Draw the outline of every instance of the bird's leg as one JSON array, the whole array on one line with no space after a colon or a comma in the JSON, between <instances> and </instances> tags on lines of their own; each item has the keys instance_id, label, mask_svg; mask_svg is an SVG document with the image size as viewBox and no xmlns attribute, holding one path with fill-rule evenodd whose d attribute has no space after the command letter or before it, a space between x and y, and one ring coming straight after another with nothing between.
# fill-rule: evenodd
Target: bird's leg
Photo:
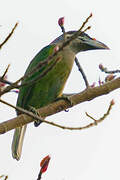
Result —
<instances>
[{"instance_id":1,"label":"bird's leg","mask_svg":"<svg viewBox=\"0 0 120 180\"><path fill-rule=\"evenodd\" d=\"M36 108L32 106L29 106L29 110L34 114L40 116ZM42 122L43 121L37 120L35 118L34 125L36 127L38 127Z\"/></svg>"}]
</instances>

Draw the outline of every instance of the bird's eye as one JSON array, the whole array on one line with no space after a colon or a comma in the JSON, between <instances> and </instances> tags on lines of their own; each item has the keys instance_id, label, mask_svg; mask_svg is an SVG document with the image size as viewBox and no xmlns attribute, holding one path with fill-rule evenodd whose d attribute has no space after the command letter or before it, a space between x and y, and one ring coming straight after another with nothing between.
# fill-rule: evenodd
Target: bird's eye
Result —
<instances>
[{"instance_id":1,"label":"bird's eye","mask_svg":"<svg viewBox=\"0 0 120 180\"><path fill-rule=\"evenodd\" d=\"M69 36L65 37L68 39L71 37Z\"/></svg>"}]
</instances>

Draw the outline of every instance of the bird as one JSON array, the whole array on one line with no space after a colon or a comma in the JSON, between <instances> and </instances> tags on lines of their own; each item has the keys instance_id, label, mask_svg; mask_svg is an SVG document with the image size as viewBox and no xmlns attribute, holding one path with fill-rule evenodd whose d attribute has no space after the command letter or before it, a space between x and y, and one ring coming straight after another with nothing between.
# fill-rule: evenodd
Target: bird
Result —
<instances>
[{"instance_id":1,"label":"bird","mask_svg":"<svg viewBox=\"0 0 120 180\"><path fill-rule=\"evenodd\" d=\"M19 93L16 105L29 111L31 106L32 107L36 109L47 105L53 102L58 98L62 97L63 91L67 80L71 72L76 56L79 52L91 50L102 49L109 49L108 46L94 38L92 38L87 34L85 32L81 32L79 36L75 39L71 41L68 45L64 47L62 51L58 52L58 54L51 59L50 63L47 64L41 68L36 72L33 73L30 77L26 77L22 82L21 84L28 82L25 86L21 86L19 90ZM39 62L43 62L48 56L52 55L56 48L56 47L60 47L63 43L64 41L69 39L77 32L75 31L69 31L64 34L62 34L41 50L38 53L33 59L30 63L25 73L25 75L30 72L36 67ZM19 160L21 156L24 137L26 130L27 125L24 125L24 126L16 128L14 134L12 144L12 155L14 159ZM58 61L52 69L39 80L39 77L45 69L49 68L50 64L54 63L58 57ZM29 80L33 80L34 84L29 84ZM21 114L18 110L16 115L20 115ZM37 81L34 82L34 81L37 77Z\"/></svg>"}]
</instances>

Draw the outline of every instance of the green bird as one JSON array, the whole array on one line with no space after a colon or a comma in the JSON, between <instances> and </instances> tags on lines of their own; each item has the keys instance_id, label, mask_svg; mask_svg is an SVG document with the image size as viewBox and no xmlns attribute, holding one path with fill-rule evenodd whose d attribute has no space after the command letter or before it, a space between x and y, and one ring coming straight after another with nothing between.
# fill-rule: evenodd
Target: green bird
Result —
<instances>
[{"instance_id":1,"label":"green bird","mask_svg":"<svg viewBox=\"0 0 120 180\"><path fill-rule=\"evenodd\" d=\"M27 110L30 110L30 107L34 107L36 109L45 106L54 101L58 98L62 96L63 91L64 87L72 69L76 54L82 51L92 50L97 49L109 49L106 45L87 35L86 33L82 32L79 36L70 43L51 60L51 62L42 67L39 71L33 73L30 77L26 77L23 81L22 83L24 83L28 82L37 78L38 80L31 84L28 83L26 86L21 87L19 93L17 102L17 106L21 107ZM50 55L54 52L56 47L60 47L62 45L63 41L68 39L77 31L68 31L65 35L65 39L63 34L60 36L47 46L42 49L33 59L30 63L25 73L26 74L32 71L37 65L40 61L44 61ZM25 133L27 125L20 127L19 127L15 129L12 145L12 156L17 160L19 160L21 156L22 147ZM55 62L56 58L58 61L52 69L44 76L39 80L39 76L41 75L43 71L50 67L51 64ZM21 112L17 111L17 115L21 114L19 113Z\"/></svg>"}]
</instances>

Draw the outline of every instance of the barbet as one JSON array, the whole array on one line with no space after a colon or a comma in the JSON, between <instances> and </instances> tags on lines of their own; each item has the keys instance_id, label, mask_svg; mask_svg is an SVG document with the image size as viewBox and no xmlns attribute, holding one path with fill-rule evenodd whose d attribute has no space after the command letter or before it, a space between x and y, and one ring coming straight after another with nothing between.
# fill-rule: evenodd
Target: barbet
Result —
<instances>
[{"instance_id":1,"label":"barbet","mask_svg":"<svg viewBox=\"0 0 120 180\"><path fill-rule=\"evenodd\" d=\"M108 49L108 47L104 44L97 40L92 38L85 33L83 31L77 38L72 41L57 54L57 56L54 56L50 63L47 64L41 68L38 72L34 72L32 76L24 79L22 83L22 84L28 82L30 81L28 80L33 80L34 84L29 84L21 87L19 93L17 102L17 106L21 107L27 110L29 110L31 106L32 107L36 108L36 109L47 105L51 103L57 99L58 98L62 96L63 91L64 87L72 69L76 54L83 51L99 49ZM60 47L65 39L69 39L76 31L70 31L65 34L65 38L63 34L57 38L50 44L42 49L33 59L30 63L25 73L26 74L32 71L38 63L44 61L48 56L52 55L55 50L55 47ZM22 147L25 133L27 125L20 127L19 127L15 129L12 145L12 156L17 160L19 160L21 156ZM53 68L44 76L39 80L39 78L40 74L59 58L60 58ZM37 77L38 80L34 82L34 81ZM17 111L17 115L21 114Z\"/></svg>"}]
</instances>

